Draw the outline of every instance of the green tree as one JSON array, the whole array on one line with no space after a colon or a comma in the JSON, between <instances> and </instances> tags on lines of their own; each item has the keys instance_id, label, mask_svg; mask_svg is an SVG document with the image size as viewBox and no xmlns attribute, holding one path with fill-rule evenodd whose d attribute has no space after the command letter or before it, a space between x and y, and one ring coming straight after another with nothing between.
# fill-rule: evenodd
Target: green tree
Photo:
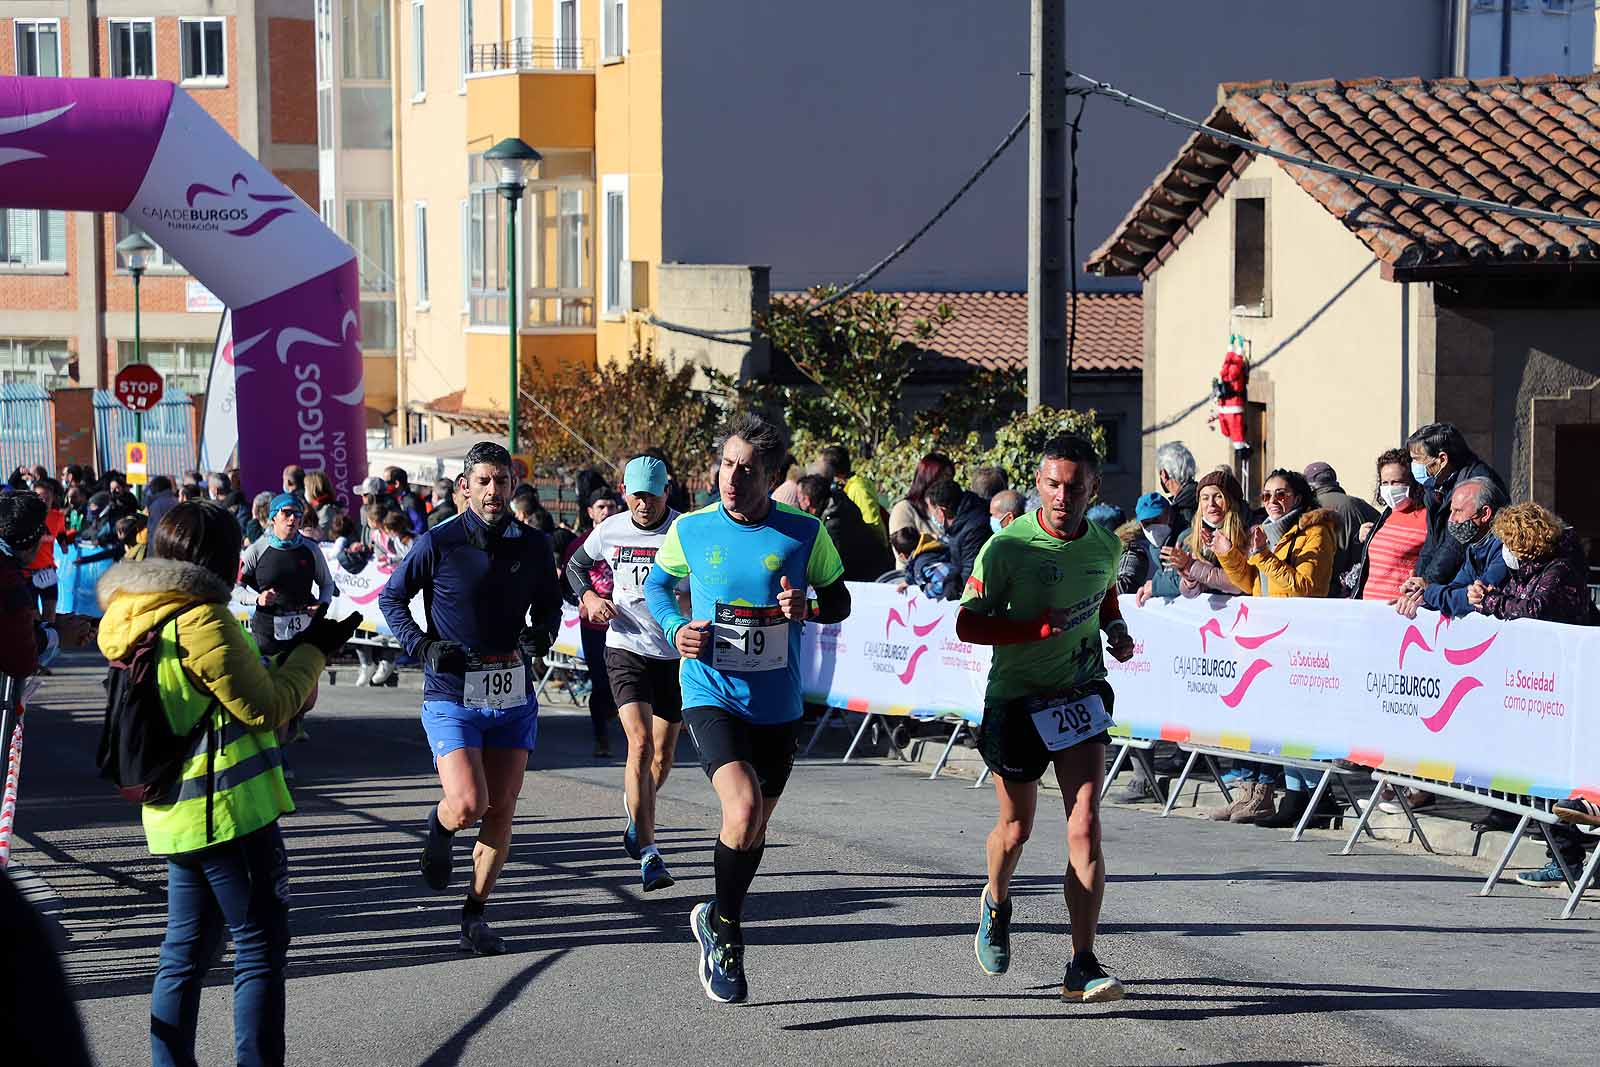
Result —
<instances>
[{"instance_id":1,"label":"green tree","mask_svg":"<svg viewBox=\"0 0 1600 1067\"><path fill-rule=\"evenodd\" d=\"M776 355L789 361L815 388L810 390L784 389L782 401L791 430L846 445L860 458L870 457L906 424L902 401L906 383L917 370L926 348L955 314L942 303L929 318L907 319L901 299L860 291L816 311L814 306L839 292L834 286L813 287L802 299L773 301L770 310L758 318L758 327L768 335Z\"/></svg>"}]
</instances>

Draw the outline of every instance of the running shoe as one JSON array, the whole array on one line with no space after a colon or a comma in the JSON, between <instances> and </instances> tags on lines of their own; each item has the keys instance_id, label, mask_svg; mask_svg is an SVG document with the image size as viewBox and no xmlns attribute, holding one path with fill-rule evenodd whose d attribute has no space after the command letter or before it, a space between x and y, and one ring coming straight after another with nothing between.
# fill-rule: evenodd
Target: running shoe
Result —
<instances>
[{"instance_id":1,"label":"running shoe","mask_svg":"<svg viewBox=\"0 0 1600 1067\"><path fill-rule=\"evenodd\" d=\"M655 852L644 858L641 865L642 888L644 892L650 892L675 886L675 881L659 853Z\"/></svg>"},{"instance_id":2,"label":"running shoe","mask_svg":"<svg viewBox=\"0 0 1600 1067\"><path fill-rule=\"evenodd\" d=\"M699 979L708 998L721 1003L738 1003L747 999L748 989L742 961L744 945L724 943L711 928L715 899L695 906L691 913L691 925L699 946L700 956L698 971Z\"/></svg>"},{"instance_id":3,"label":"running shoe","mask_svg":"<svg viewBox=\"0 0 1600 1067\"><path fill-rule=\"evenodd\" d=\"M627 820L622 839L624 851L632 860L637 861L641 860L641 849L637 835L637 831L627 799L624 792L624 807Z\"/></svg>"},{"instance_id":4,"label":"running shoe","mask_svg":"<svg viewBox=\"0 0 1600 1067\"><path fill-rule=\"evenodd\" d=\"M1062 1000L1090 1003L1122 1000L1126 993L1120 981L1106 972L1092 952L1085 952L1074 958L1067 968L1061 989Z\"/></svg>"},{"instance_id":5,"label":"running shoe","mask_svg":"<svg viewBox=\"0 0 1600 1067\"><path fill-rule=\"evenodd\" d=\"M1520 871L1515 877L1520 884L1538 888L1566 887L1567 882L1559 863L1553 858L1544 866L1537 869Z\"/></svg>"},{"instance_id":6,"label":"running shoe","mask_svg":"<svg viewBox=\"0 0 1600 1067\"><path fill-rule=\"evenodd\" d=\"M974 941L976 958L984 973L994 976L1004 974L1009 966L1009 927L1012 911L1012 905L1010 899L998 905L991 901L986 886L980 895L980 909L978 926Z\"/></svg>"},{"instance_id":7,"label":"running shoe","mask_svg":"<svg viewBox=\"0 0 1600 1067\"><path fill-rule=\"evenodd\" d=\"M429 887L437 892L447 890L450 881L453 863L453 837L436 829L436 811L429 816L425 843L420 860L420 870L423 878Z\"/></svg>"},{"instance_id":8,"label":"running shoe","mask_svg":"<svg viewBox=\"0 0 1600 1067\"><path fill-rule=\"evenodd\" d=\"M504 939L494 932L485 919L478 917L463 922L460 943L460 950L478 955L498 955L507 953L507 945Z\"/></svg>"}]
</instances>

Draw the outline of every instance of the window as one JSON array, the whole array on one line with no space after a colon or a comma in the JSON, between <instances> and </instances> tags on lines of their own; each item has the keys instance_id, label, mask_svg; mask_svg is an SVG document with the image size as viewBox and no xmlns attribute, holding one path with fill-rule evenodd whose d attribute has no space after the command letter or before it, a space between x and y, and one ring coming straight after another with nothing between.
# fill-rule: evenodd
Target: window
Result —
<instances>
[{"instance_id":1,"label":"window","mask_svg":"<svg viewBox=\"0 0 1600 1067\"><path fill-rule=\"evenodd\" d=\"M320 201L320 207L319 214L324 224L332 228L336 228L335 207L335 201L329 198L325 198Z\"/></svg>"},{"instance_id":2,"label":"window","mask_svg":"<svg viewBox=\"0 0 1600 1067\"><path fill-rule=\"evenodd\" d=\"M153 273L158 272L181 273L184 269L173 257L157 244L157 249L147 260L147 272ZM128 221L122 214L114 215L115 223L115 242L119 242L128 236L133 230ZM116 270L120 273L126 273L127 267L123 257L119 253L116 258ZM157 243L151 238L152 244Z\"/></svg>"},{"instance_id":3,"label":"window","mask_svg":"<svg viewBox=\"0 0 1600 1067\"><path fill-rule=\"evenodd\" d=\"M610 316L622 315L629 310L629 291L632 273L627 258L627 176L608 175L603 180L604 200L604 312Z\"/></svg>"},{"instance_id":4,"label":"window","mask_svg":"<svg viewBox=\"0 0 1600 1067\"><path fill-rule=\"evenodd\" d=\"M314 14L315 54L316 80L319 85L331 84L333 78L332 49L333 32L332 27L332 0L316 0Z\"/></svg>"},{"instance_id":5,"label":"window","mask_svg":"<svg viewBox=\"0 0 1600 1067\"><path fill-rule=\"evenodd\" d=\"M27 76L60 76L59 19L16 19L15 24L17 67L17 74Z\"/></svg>"},{"instance_id":6,"label":"window","mask_svg":"<svg viewBox=\"0 0 1600 1067\"><path fill-rule=\"evenodd\" d=\"M0 338L0 384L26 383L35 384L47 389L71 386L69 366L73 358L66 339L42 339Z\"/></svg>"},{"instance_id":7,"label":"window","mask_svg":"<svg viewBox=\"0 0 1600 1067\"><path fill-rule=\"evenodd\" d=\"M154 41L154 25L152 19L109 19L111 73L113 77L129 77L150 78L155 76Z\"/></svg>"},{"instance_id":8,"label":"window","mask_svg":"<svg viewBox=\"0 0 1600 1067\"><path fill-rule=\"evenodd\" d=\"M223 83L226 79L224 19L220 18L179 19L182 68L183 82Z\"/></svg>"},{"instance_id":9,"label":"window","mask_svg":"<svg viewBox=\"0 0 1600 1067\"><path fill-rule=\"evenodd\" d=\"M1232 307L1243 308L1243 314L1265 316L1270 315L1267 236L1267 200L1261 197L1236 197L1234 203L1233 281Z\"/></svg>"},{"instance_id":10,"label":"window","mask_svg":"<svg viewBox=\"0 0 1600 1067\"><path fill-rule=\"evenodd\" d=\"M396 312L394 287L393 204L387 199L351 200L346 201L346 238L356 251L360 276L360 315L363 349L394 349L396 342Z\"/></svg>"},{"instance_id":11,"label":"window","mask_svg":"<svg viewBox=\"0 0 1600 1067\"><path fill-rule=\"evenodd\" d=\"M425 7L424 0L412 0L413 78L413 99L420 99L426 95Z\"/></svg>"},{"instance_id":12,"label":"window","mask_svg":"<svg viewBox=\"0 0 1600 1067\"><path fill-rule=\"evenodd\" d=\"M213 355L214 340L172 341L142 337L139 348L141 359L161 372L167 389L178 388L191 395L204 393ZM118 340L117 345L119 367L124 367L134 362L135 348L133 340Z\"/></svg>"},{"instance_id":13,"label":"window","mask_svg":"<svg viewBox=\"0 0 1600 1067\"><path fill-rule=\"evenodd\" d=\"M349 199L346 204L346 239L356 251L360 270L360 287L363 292L389 293L393 291L393 220L392 203L385 199Z\"/></svg>"},{"instance_id":14,"label":"window","mask_svg":"<svg viewBox=\"0 0 1600 1067\"><path fill-rule=\"evenodd\" d=\"M594 321L593 257L590 214L594 200L593 157L588 151L547 150L529 182L517 219L518 246L519 327L589 327ZM504 200L498 194L494 169L485 165L480 154L469 157L469 199L462 207L463 280L470 326L504 325L507 321L507 259Z\"/></svg>"},{"instance_id":15,"label":"window","mask_svg":"<svg viewBox=\"0 0 1600 1067\"><path fill-rule=\"evenodd\" d=\"M1099 424L1104 433L1105 447L1102 464L1104 470L1110 472L1123 470L1120 458L1121 448L1121 433L1123 420L1119 417L1107 417L1099 420Z\"/></svg>"},{"instance_id":16,"label":"window","mask_svg":"<svg viewBox=\"0 0 1600 1067\"><path fill-rule=\"evenodd\" d=\"M474 34L473 15L473 0L458 0L459 8L459 75L458 90L465 93L467 75L471 72Z\"/></svg>"},{"instance_id":17,"label":"window","mask_svg":"<svg viewBox=\"0 0 1600 1067\"><path fill-rule=\"evenodd\" d=\"M627 19L627 0L602 0L602 58L609 60L621 59L626 53L627 47L626 23Z\"/></svg>"},{"instance_id":18,"label":"window","mask_svg":"<svg viewBox=\"0 0 1600 1067\"><path fill-rule=\"evenodd\" d=\"M344 78L351 80L388 82L391 77L389 44L389 0L341 0L341 37Z\"/></svg>"},{"instance_id":19,"label":"window","mask_svg":"<svg viewBox=\"0 0 1600 1067\"><path fill-rule=\"evenodd\" d=\"M415 247L417 299L417 307L426 307L430 304L429 289L427 203L418 202L414 205Z\"/></svg>"},{"instance_id":20,"label":"window","mask_svg":"<svg viewBox=\"0 0 1600 1067\"><path fill-rule=\"evenodd\" d=\"M0 267L27 269L65 269L66 212L28 209L6 209L0 212Z\"/></svg>"},{"instance_id":21,"label":"window","mask_svg":"<svg viewBox=\"0 0 1600 1067\"><path fill-rule=\"evenodd\" d=\"M340 88L340 147L346 149L391 149L393 145L393 117L391 105L391 90L387 85L373 86L354 86L346 84Z\"/></svg>"},{"instance_id":22,"label":"window","mask_svg":"<svg viewBox=\"0 0 1600 1067\"><path fill-rule=\"evenodd\" d=\"M459 244L461 271L461 312L466 315L470 301L473 257L471 246L472 226L471 202L469 198L459 201Z\"/></svg>"},{"instance_id":23,"label":"window","mask_svg":"<svg viewBox=\"0 0 1600 1067\"><path fill-rule=\"evenodd\" d=\"M555 69L570 70L580 69L582 63L581 47L578 30L579 21L578 0L555 0L554 22L556 30Z\"/></svg>"}]
</instances>

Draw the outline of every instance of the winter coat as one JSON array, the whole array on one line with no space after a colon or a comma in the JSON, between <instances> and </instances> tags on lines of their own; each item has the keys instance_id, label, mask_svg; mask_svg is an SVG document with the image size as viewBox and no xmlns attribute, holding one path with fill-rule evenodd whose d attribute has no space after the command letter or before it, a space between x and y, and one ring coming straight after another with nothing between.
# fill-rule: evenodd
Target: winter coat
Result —
<instances>
[{"instance_id":1,"label":"winter coat","mask_svg":"<svg viewBox=\"0 0 1600 1067\"><path fill-rule=\"evenodd\" d=\"M1124 546L1116 582L1118 593L1136 593L1147 581L1151 583L1153 594L1170 600L1180 595L1180 577L1176 571L1160 563L1160 549L1152 544L1144 535L1142 524L1135 520L1124 524L1115 531ZM1173 528L1161 547L1181 547L1187 539L1188 529Z\"/></svg>"},{"instance_id":2,"label":"winter coat","mask_svg":"<svg viewBox=\"0 0 1600 1067\"><path fill-rule=\"evenodd\" d=\"M1428 535L1418 560L1416 574L1431 583L1448 584L1459 571L1466 549L1451 537L1448 531L1451 496L1457 484L1472 478L1487 478L1505 490L1504 482L1494 470L1475 457L1469 464L1443 478L1430 481L1424 488L1424 501L1428 515Z\"/></svg>"},{"instance_id":3,"label":"winter coat","mask_svg":"<svg viewBox=\"0 0 1600 1067\"><path fill-rule=\"evenodd\" d=\"M943 542L931 535L924 534L910 554L905 567L906 580L920 589L930 598L945 599L953 570L950 552Z\"/></svg>"},{"instance_id":4,"label":"winter coat","mask_svg":"<svg viewBox=\"0 0 1600 1067\"><path fill-rule=\"evenodd\" d=\"M1509 572L1504 563L1501 541L1491 533L1485 533L1480 540L1465 548L1460 568L1449 582L1438 584L1431 583L1423 589L1422 605L1451 617L1460 617L1473 613L1474 609L1467 599L1466 591L1473 583L1480 581L1489 586L1502 586Z\"/></svg>"},{"instance_id":5,"label":"winter coat","mask_svg":"<svg viewBox=\"0 0 1600 1067\"><path fill-rule=\"evenodd\" d=\"M0 673L19 679L33 675L39 669L39 654L42 648L37 623L37 592L19 560L9 555L0 554Z\"/></svg>"},{"instance_id":6,"label":"winter coat","mask_svg":"<svg viewBox=\"0 0 1600 1067\"><path fill-rule=\"evenodd\" d=\"M1193 478L1183 484L1176 495L1171 498L1171 506L1177 516L1177 521L1174 525L1186 529L1193 525L1198 508L1197 499L1198 485Z\"/></svg>"},{"instance_id":7,"label":"winter coat","mask_svg":"<svg viewBox=\"0 0 1600 1067\"><path fill-rule=\"evenodd\" d=\"M1549 555L1537 560L1521 560L1519 570L1509 570L1502 584L1485 593L1478 611L1503 619L1530 618L1553 622L1587 625L1593 621L1593 608L1587 584L1587 558L1576 532L1569 528Z\"/></svg>"},{"instance_id":8,"label":"winter coat","mask_svg":"<svg viewBox=\"0 0 1600 1067\"><path fill-rule=\"evenodd\" d=\"M1294 597L1325 597L1331 580L1336 541L1337 515L1325 509L1312 509L1297 516L1284 533L1276 547L1245 557L1245 546L1232 545L1227 553L1218 553L1219 561L1227 575L1239 588L1257 596Z\"/></svg>"},{"instance_id":9,"label":"winter coat","mask_svg":"<svg viewBox=\"0 0 1600 1067\"><path fill-rule=\"evenodd\" d=\"M1314 488L1314 506L1334 512L1338 520L1336 524L1337 547L1334 559L1333 576L1343 576L1361 561L1363 554L1359 533L1361 526L1368 522L1377 523L1381 515L1373 505L1364 500L1350 496L1337 483ZM1335 584L1330 595L1345 596L1345 590L1342 584Z\"/></svg>"},{"instance_id":10,"label":"winter coat","mask_svg":"<svg viewBox=\"0 0 1600 1067\"><path fill-rule=\"evenodd\" d=\"M303 642L271 667L264 664L256 645L229 610L230 585L199 565L166 559L119 563L100 578L97 591L105 613L98 630L98 647L109 660L123 657L140 636L173 617L176 622L176 652L184 677L194 689L211 695L228 717L242 726L262 754L277 747L274 731L296 715L315 686L326 659L322 651ZM226 789L216 792L216 841L242 836L270 823L277 816L257 805L236 808ZM145 805L146 828L154 846L166 805ZM294 809L280 770L274 768L277 815ZM162 847L161 852L188 851L206 844L202 825L196 840Z\"/></svg>"},{"instance_id":11,"label":"winter coat","mask_svg":"<svg viewBox=\"0 0 1600 1067\"><path fill-rule=\"evenodd\" d=\"M871 582L893 568L893 558L872 527L866 523L858 506L842 487L832 486L821 519L843 563L845 580Z\"/></svg>"},{"instance_id":12,"label":"winter coat","mask_svg":"<svg viewBox=\"0 0 1600 1067\"><path fill-rule=\"evenodd\" d=\"M992 534L988 503L970 491L963 491L954 516L945 527L943 539L950 549L954 567L953 580L947 583L946 600L959 600L967 581L973 572L979 552Z\"/></svg>"}]
</instances>

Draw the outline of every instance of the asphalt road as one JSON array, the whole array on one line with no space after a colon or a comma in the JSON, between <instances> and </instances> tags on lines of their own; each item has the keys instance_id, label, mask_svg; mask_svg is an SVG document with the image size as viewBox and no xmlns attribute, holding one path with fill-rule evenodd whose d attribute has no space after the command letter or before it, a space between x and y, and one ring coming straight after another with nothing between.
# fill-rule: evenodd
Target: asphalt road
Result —
<instances>
[{"instance_id":1,"label":"asphalt road","mask_svg":"<svg viewBox=\"0 0 1600 1067\"><path fill-rule=\"evenodd\" d=\"M1600 978L1600 908L1585 903L1578 920L1560 923L1556 895L1511 885L1481 900L1475 871L1434 858L1371 847L1345 858L1330 834L1289 845L1286 833L1110 807L1103 818L1110 874L1099 955L1128 985L1129 1000L1106 1006L1064 1005L1056 995L1068 947L1060 886L1065 820L1049 795L1019 873L1011 973L990 979L977 970L971 942L994 795L954 779L929 782L905 765L808 760L795 770L746 911L751 1004L729 1007L707 1001L698 986L688 909L710 894L714 796L687 749L663 796L661 842L679 886L645 898L621 846L620 765L590 759L587 717L559 707L542 718L540 747L521 794L515 851L490 912L514 951L493 960L464 957L456 947L459 896L430 894L415 873L423 817L437 790L416 716L417 690L325 687L309 743L293 746L299 811L285 820L294 888L288 1047L293 1064L743 1063L1018 1063L1155 1064L1272 1063L1593 1063ZM46 906L64 933L64 957L97 1058L107 1066L147 1062L147 998L164 921L164 866L146 855L134 812L93 776L100 701L98 664L82 656L52 677L28 721L15 859L57 895ZM231 1008L226 955L203 998L200 1062L231 1061Z\"/></svg>"}]
</instances>

